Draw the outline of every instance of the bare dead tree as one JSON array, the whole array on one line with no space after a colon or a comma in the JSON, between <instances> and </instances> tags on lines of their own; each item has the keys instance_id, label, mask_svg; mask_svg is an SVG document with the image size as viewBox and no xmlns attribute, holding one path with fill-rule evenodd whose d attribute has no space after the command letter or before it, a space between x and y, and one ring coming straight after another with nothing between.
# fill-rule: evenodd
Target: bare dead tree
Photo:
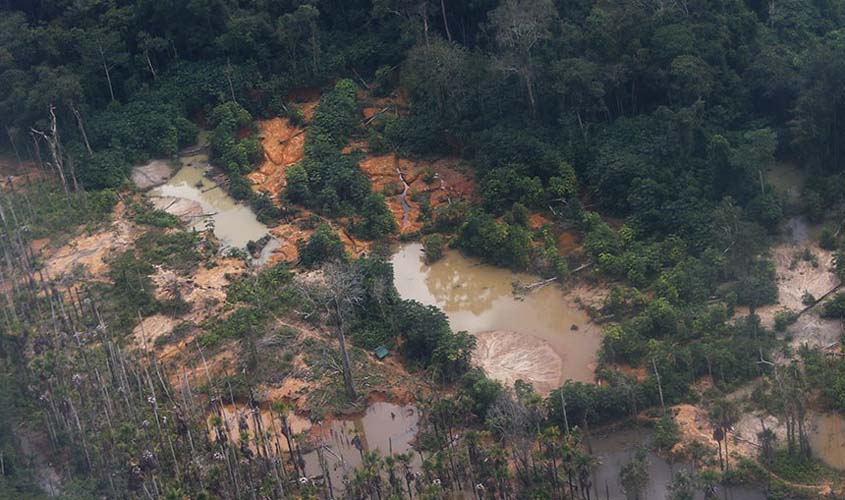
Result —
<instances>
[{"instance_id":1,"label":"bare dead tree","mask_svg":"<svg viewBox=\"0 0 845 500\"><path fill-rule=\"evenodd\" d=\"M69 197L68 183L65 175L64 168L63 152L57 126L57 120L55 112L55 106L50 105L49 109L50 119L50 128L48 132L39 130L32 127L31 132L41 138L47 144L53 161L52 165L57 170L60 177L65 194Z\"/></svg>"},{"instance_id":2,"label":"bare dead tree","mask_svg":"<svg viewBox=\"0 0 845 500\"><path fill-rule=\"evenodd\" d=\"M84 143L89 154L93 153L82 118L81 114L77 109L71 101L69 106L76 119L77 126L83 139Z\"/></svg>"},{"instance_id":3,"label":"bare dead tree","mask_svg":"<svg viewBox=\"0 0 845 500\"><path fill-rule=\"evenodd\" d=\"M334 328L340 351L344 384L347 395L351 400L356 400L357 396L346 343L346 332L348 323L357 307L361 304L364 295L363 278L360 271L349 264L337 262L326 265L323 269L323 284L312 283L300 281L299 286L305 297L309 298L315 305L325 311L327 320Z\"/></svg>"},{"instance_id":4,"label":"bare dead tree","mask_svg":"<svg viewBox=\"0 0 845 500\"><path fill-rule=\"evenodd\" d=\"M112 81L110 75L110 68L106 58L105 51L102 44L101 40L97 39L97 47L101 60L105 75L106 76L109 88L111 100L114 101L116 100L113 87Z\"/></svg>"},{"instance_id":5,"label":"bare dead tree","mask_svg":"<svg viewBox=\"0 0 845 500\"><path fill-rule=\"evenodd\" d=\"M449 26L447 17L445 4L445 0L440 0L441 12L442 17L446 34L447 34L447 38L451 43L452 37Z\"/></svg>"},{"instance_id":6,"label":"bare dead tree","mask_svg":"<svg viewBox=\"0 0 845 500\"><path fill-rule=\"evenodd\" d=\"M550 28L551 23L558 15L552 0L505 0L489 14L490 23L500 50L499 57L499 65L504 71L519 75L525 86L532 114L536 113L536 100L534 90L534 67L532 57L536 47L544 40L551 38L552 34Z\"/></svg>"}]
</instances>

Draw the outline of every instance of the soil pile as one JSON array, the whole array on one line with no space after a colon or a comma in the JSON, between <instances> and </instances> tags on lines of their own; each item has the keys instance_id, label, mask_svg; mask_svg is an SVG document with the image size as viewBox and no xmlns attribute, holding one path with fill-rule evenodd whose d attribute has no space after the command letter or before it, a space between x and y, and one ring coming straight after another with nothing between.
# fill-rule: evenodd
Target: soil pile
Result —
<instances>
[{"instance_id":1,"label":"soil pile","mask_svg":"<svg viewBox=\"0 0 845 500\"><path fill-rule=\"evenodd\" d=\"M131 174L131 179L140 190L146 190L164 184L173 174L173 170L167 162L162 160L153 160L149 164L133 167Z\"/></svg>"},{"instance_id":2,"label":"soil pile","mask_svg":"<svg viewBox=\"0 0 845 500\"><path fill-rule=\"evenodd\" d=\"M545 396L560 384L563 365L563 361L549 343L539 338L511 331L493 331L476 334L477 346L472 359L492 378L501 382L511 388L516 380L531 382L539 394Z\"/></svg>"}]
</instances>

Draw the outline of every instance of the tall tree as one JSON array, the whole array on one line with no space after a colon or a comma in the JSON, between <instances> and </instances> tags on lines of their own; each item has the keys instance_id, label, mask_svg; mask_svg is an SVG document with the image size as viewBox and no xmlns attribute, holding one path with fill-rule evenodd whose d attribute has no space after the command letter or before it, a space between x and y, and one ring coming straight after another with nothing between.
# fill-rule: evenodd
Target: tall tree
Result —
<instances>
[{"instance_id":1,"label":"tall tree","mask_svg":"<svg viewBox=\"0 0 845 500\"><path fill-rule=\"evenodd\" d=\"M503 70L519 75L525 87L532 114L536 113L535 79L536 67L534 56L539 44L552 37L551 24L557 20L557 11L552 0L503 0L501 4L489 14L490 25L493 31L498 48L498 60Z\"/></svg>"},{"instance_id":2,"label":"tall tree","mask_svg":"<svg viewBox=\"0 0 845 500\"><path fill-rule=\"evenodd\" d=\"M365 290L362 273L358 267L342 262L333 262L323 267L323 283L319 285L305 282L301 283L301 288L312 302L325 311L328 323L333 327L338 343L342 366L342 372L344 387L347 397L351 400L356 400L358 396L355 387L347 345L347 333L355 311L364 300Z\"/></svg>"}]
</instances>

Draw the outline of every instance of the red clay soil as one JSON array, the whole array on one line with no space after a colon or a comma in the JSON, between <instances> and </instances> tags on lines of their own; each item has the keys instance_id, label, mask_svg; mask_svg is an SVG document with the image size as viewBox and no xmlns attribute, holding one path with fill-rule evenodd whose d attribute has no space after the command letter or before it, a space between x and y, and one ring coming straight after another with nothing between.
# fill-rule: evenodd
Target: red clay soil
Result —
<instances>
[{"instance_id":1,"label":"red clay soil","mask_svg":"<svg viewBox=\"0 0 845 500\"><path fill-rule=\"evenodd\" d=\"M581 244L581 240L577 233L571 230L567 230L560 234L558 238L558 249L561 255L565 255L581 253L582 249Z\"/></svg>"},{"instance_id":2,"label":"red clay soil","mask_svg":"<svg viewBox=\"0 0 845 500\"><path fill-rule=\"evenodd\" d=\"M476 191L474 180L459 168L459 158L445 158L434 161L414 161L398 157L395 153L377 156L368 156L359 166L371 180L374 191L382 193L401 233L415 232L421 228L420 205L411 199L415 193L429 193L429 201L432 208L457 201L473 199ZM247 176L256 191L267 193L276 205L281 203L280 195L286 187L286 170L303 159L306 136L305 128L295 126L286 118L279 117L258 122L265 160L261 167ZM297 242L307 240L313 231L302 227L295 220L275 226L270 232L283 242L271 258L271 262L295 262L299 258ZM390 112L399 115L408 113L407 98L401 93L375 99L362 92L362 115L364 123L377 114ZM314 107L319 103L319 89L306 88L293 90L287 97L287 102L300 106L307 120L311 119ZM348 252L354 256L369 249L370 244L353 239L344 228L350 221L338 221L333 225L337 229ZM368 144L364 141L353 141L343 150L346 154L356 150L368 152ZM400 170L408 186L406 195L407 214L402 202L403 185ZM422 179L428 171L433 174L428 184ZM300 219L310 217L311 213L306 211L301 214Z\"/></svg>"},{"instance_id":3,"label":"red clay soil","mask_svg":"<svg viewBox=\"0 0 845 500\"><path fill-rule=\"evenodd\" d=\"M550 219L544 215L540 213L535 212L530 215L529 220L529 226L533 229L538 229L550 223Z\"/></svg>"},{"instance_id":4,"label":"red clay soil","mask_svg":"<svg viewBox=\"0 0 845 500\"><path fill-rule=\"evenodd\" d=\"M421 227L419 204L412 199L415 193L429 193L432 208L455 201L473 199L475 191L475 185L471 178L455 169L461 160L454 158L441 159L433 162L425 161L415 162L392 154L367 157L360 165L361 169L370 177L374 191L384 194L389 208L393 214L401 233L417 232ZM399 174L400 170L409 187L406 199L409 210L406 224L404 210L401 197L404 187ZM429 184L423 178L428 171L435 175Z\"/></svg>"},{"instance_id":5,"label":"red clay soil","mask_svg":"<svg viewBox=\"0 0 845 500\"><path fill-rule=\"evenodd\" d=\"M247 178L252 182L255 190L268 194L274 202L279 203L279 196L286 186L286 180L285 173L288 168L302 160L303 156L305 140L305 130L292 125L287 118L274 118L269 120L259 121L258 124L260 131L261 142L265 153L265 160L259 169L248 174Z\"/></svg>"}]
</instances>

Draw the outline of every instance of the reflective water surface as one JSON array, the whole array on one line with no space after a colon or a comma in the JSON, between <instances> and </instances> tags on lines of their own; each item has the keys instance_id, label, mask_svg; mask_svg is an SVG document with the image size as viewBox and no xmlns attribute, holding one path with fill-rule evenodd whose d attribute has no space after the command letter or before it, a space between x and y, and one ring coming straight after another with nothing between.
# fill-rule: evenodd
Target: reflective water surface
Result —
<instances>
[{"instance_id":1,"label":"reflective water surface","mask_svg":"<svg viewBox=\"0 0 845 500\"><path fill-rule=\"evenodd\" d=\"M325 461L325 467L329 472L333 489L343 491L344 476L352 474L362 463L362 454L377 450L381 456L407 454L407 464L412 471L420 470L421 458L411 447L418 431L419 415L416 406L377 402L367 407L363 414L345 418L332 418L314 425L308 420L292 413L286 414L284 423L279 414L264 408L259 409L257 416L253 409L243 405L225 405L219 410L229 428L225 432L229 441L239 443L242 436L249 436L250 441L249 448L255 453L259 452L256 435L266 436L265 447L270 454L283 453L286 470L289 475L302 474L312 479L325 476L318 454L319 449ZM284 424L289 425L290 433L285 437ZM290 459L291 447L298 467ZM212 439L217 432L212 428ZM259 432L257 419L261 428Z\"/></svg>"},{"instance_id":2,"label":"reflective water surface","mask_svg":"<svg viewBox=\"0 0 845 500\"><path fill-rule=\"evenodd\" d=\"M568 379L586 382L593 382L596 355L601 339L600 329L591 323L587 315L556 285L545 286L521 298L514 297L512 285L515 279L527 283L538 281L537 277L513 272L484 264L451 250L440 260L428 266L422 259L422 245L418 243L402 245L392 258L396 287L403 298L416 300L424 304L439 306L447 316L454 330L464 330L476 335L486 332L495 332L488 335L495 338L498 332L512 332L547 343L563 362L556 385ZM508 349L519 349L519 345L508 342ZM541 370L543 366L535 366L534 370ZM535 358L539 364L543 358Z\"/></svg>"},{"instance_id":3,"label":"reflective water surface","mask_svg":"<svg viewBox=\"0 0 845 500\"><path fill-rule=\"evenodd\" d=\"M600 465L594 469L593 483L594 487L594 498L602 500L628 500L619 480L619 472L623 466L632 460L638 449L649 444L651 440L651 430L639 428L630 428L595 437L590 440L595 457L600 461ZM650 451L647 456L649 477L647 486L640 498L644 500L663 500L669 497L668 487L675 473L681 470L691 470L692 466L687 463L671 463ZM767 495L758 489L748 486L735 486L729 487L717 486L716 498L731 500L765 500ZM703 500L704 494L700 492L695 495L695 500Z\"/></svg>"},{"instance_id":4,"label":"reflective water surface","mask_svg":"<svg viewBox=\"0 0 845 500\"><path fill-rule=\"evenodd\" d=\"M253 211L247 205L236 202L223 188L217 186L207 175L211 170L206 153L197 153L179 158L182 166L168 182L150 191L150 196L179 198L198 203L203 212L196 217L192 226L198 230L204 230L209 222L214 225L214 234L220 239L224 246L243 248L250 240L257 241L268 233L267 226L258 221Z\"/></svg>"}]
</instances>

